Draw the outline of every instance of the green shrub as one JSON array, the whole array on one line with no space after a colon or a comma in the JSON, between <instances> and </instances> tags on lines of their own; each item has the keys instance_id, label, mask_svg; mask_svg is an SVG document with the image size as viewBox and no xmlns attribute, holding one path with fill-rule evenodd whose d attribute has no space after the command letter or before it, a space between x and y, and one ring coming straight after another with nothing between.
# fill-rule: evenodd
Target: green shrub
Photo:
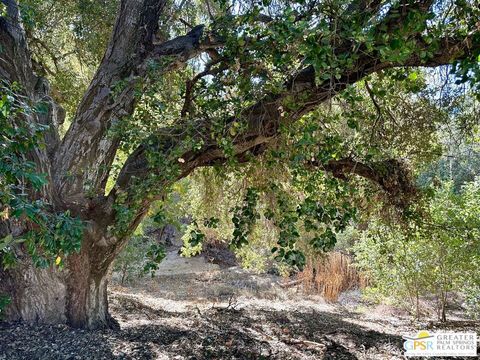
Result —
<instances>
[{"instance_id":1,"label":"green shrub","mask_svg":"<svg viewBox=\"0 0 480 360\"><path fill-rule=\"evenodd\" d=\"M380 295L413 310L419 315L419 297L432 294L436 296L438 316L441 321L446 321L446 307L449 295L453 292L467 293L469 288L473 294L477 288L480 271L480 231L480 180L465 184L460 193L454 193L451 183L446 183L435 191L422 215L411 219L405 224L387 224L379 220L373 221L354 247L357 260L357 266L365 272L371 282L370 295ZM476 301L474 295L467 296L472 307L478 306L478 291Z\"/></svg>"},{"instance_id":2,"label":"green shrub","mask_svg":"<svg viewBox=\"0 0 480 360\"><path fill-rule=\"evenodd\" d=\"M131 238L126 246L116 259L114 263L114 270L120 274L120 282L123 284L134 279L143 277L146 273L155 271L158 266L158 264L165 256L164 246L158 245L154 239L144 236L136 235Z\"/></svg>"}]
</instances>

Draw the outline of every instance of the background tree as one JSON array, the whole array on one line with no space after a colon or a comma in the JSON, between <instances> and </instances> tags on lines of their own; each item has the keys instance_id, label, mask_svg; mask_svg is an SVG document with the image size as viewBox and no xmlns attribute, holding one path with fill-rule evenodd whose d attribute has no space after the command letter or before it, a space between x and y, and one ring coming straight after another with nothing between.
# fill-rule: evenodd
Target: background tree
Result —
<instances>
[{"instance_id":1,"label":"background tree","mask_svg":"<svg viewBox=\"0 0 480 360\"><path fill-rule=\"evenodd\" d=\"M2 142L14 144L21 128L30 136L42 130L41 141L14 150L13 154L24 154L21 162L15 162L5 153L2 164L30 163L42 180L12 172L9 166L3 167L9 194L2 204L3 258L15 258L19 264L1 273L0 289L13 299L6 316L32 321L67 322L74 326L95 328L115 325L108 312L107 285L111 264L155 200L167 194L173 184L199 167L241 164L270 150L282 134L293 135L308 117L313 122L316 110L339 94L348 98L354 84L370 75L398 67L453 65L461 83L479 78L478 56L480 46L478 24L479 10L474 1L435 1L431 0L377 1L215 1L174 3L164 0L120 0L109 41L105 37L110 22L99 25L98 17L115 2L107 2L98 12L90 2L76 1L63 8L52 1L49 7L34 1L17 4L14 0L2 0L2 15L0 19L1 77L6 99L19 113L4 113L5 121ZM281 218L267 213L280 228L278 255L293 263L302 262L302 255L294 247L298 234L293 225L299 218L329 224L321 227L311 224L318 233L312 242L321 247L334 241L333 230L341 229L351 215L348 207L338 213L336 206L319 204L314 198L305 201L298 215L290 212L287 197L274 204L285 211ZM368 164L351 157L340 158L335 150L339 139L326 136L310 157L302 156L297 162L305 167L329 171L340 178L352 172L378 183L388 192L403 187L402 167L395 161ZM69 128L62 137L60 127L65 117L60 89L57 95L42 75L42 70L62 89L60 65L53 75L48 72L59 57L95 68L89 84L75 107L75 95L65 96ZM251 231L251 225L257 218L258 189L248 189L243 203L235 209L234 243L243 244ZM24 26L29 19L34 19L37 10L48 19L62 11L68 12L60 23L44 21L45 29L56 29L53 34ZM64 269L32 267L32 253L45 265L56 263ZM74 40L75 58L65 57ZM107 181L113 177L114 186L106 192ZM107 46L102 58L98 53L103 43ZM305 177L305 181L315 185L315 177ZM69 44L57 41L57 34ZM19 197L25 205L17 207ZM331 121L343 121L341 115Z\"/></svg>"}]
</instances>

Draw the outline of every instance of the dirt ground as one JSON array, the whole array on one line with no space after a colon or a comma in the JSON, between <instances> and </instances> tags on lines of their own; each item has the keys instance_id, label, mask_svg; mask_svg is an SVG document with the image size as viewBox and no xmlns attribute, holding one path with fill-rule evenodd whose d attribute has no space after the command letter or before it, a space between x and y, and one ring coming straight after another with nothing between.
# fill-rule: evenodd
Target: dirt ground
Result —
<instances>
[{"instance_id":1,"label":"dirt ground","mask_svg":"<svg viewBox=\"0 0 480 360\"><path fill-rule=\"evenodd\" d=\"M16 323L10 324L0 323L0 360L35 359L278 359L402 359L402 335L414 335L418 329L438 329L434 322L412 323L408 315L385 306L369 306L360 302L358 292L345 293L339 303L329 304L318 297L307 297L293 288L285 289L280 286L281 278L269 275L255 275L236 267L224 269L197 259L175 259L173 252L158 276L141 280L127 286L113 285L110 291L110 306L113 316L119 321L121 329L117 331L89 331L72 329L66 326L35 326ZM479 323L458 320L444 326L449 329L480 330Z\"/></svg>"}]
</instances>

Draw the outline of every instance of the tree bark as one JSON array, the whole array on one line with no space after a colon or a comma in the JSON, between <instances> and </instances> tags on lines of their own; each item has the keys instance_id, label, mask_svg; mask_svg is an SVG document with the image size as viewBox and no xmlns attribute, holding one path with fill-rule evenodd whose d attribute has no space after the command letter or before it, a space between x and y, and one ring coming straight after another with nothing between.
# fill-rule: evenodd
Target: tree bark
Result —
<instances>
[{"instance_id":1,"label":"tree bark","mask_svg":"<svg viewBox=\"0 0 480 360\"><path fill-rule=\"evenodd\" d=\"M87 266L88 259L83 256L74 255L69 261L69 268L61 270L53 267L46 269L35 267L28 258L20 260L18 265L13 269L0 271L1 284L0 291L4 294L8 294L13 302L5 309L6 320L15 321L21 320L31 323L66 323L73 327L94 329L103 328L115 328L119 326L109 314L107 297L108 271L104 273L92 273Z\"/></svg>"},{"instance_id":2,"label":"tree bark","mask_svg":"<svg viewBox=\"0 0 480 360\"><path fill-rule=\"evenodd\" d=\"M97 230L91 231L98 226L90 226L89 230L85 231L81 251L68 257L63 268L53 266L46 269L35 267L29 257L21 248L17 249L18 262L13 268L6 270L0 269L0 294L7 294L13 302L6 308L6 320L20 320L36 323L66 323L74 327L95 329L100 328L114 328L119 327L108 312L107 287L113 260L121 248L114 249L107 244L114 239L106 239L103 233Z\"/></svg>"},{"instance_id":3,"label":"tree bark","mask_svg":"<svg viewBox=\"0 0 480 360\"><path fill-rule=\"evenodd\" d=\"M53 268L45 269L36 268L26 256L19 259L18 265L12 269L4 270L0 269L0 293L9 296L11 301L10 305L5 308L5 319L12 321L17 321L21 320L33 323L64 323L67 321L66 312L66 286L63 275L58 270Z\"/></svg>"}]
</instances>

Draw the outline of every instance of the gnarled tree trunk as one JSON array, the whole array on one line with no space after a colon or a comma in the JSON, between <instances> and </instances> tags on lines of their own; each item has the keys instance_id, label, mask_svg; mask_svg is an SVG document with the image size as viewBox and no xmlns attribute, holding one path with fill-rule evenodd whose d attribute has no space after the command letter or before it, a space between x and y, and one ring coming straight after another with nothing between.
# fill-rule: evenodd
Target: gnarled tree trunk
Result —
<instances>
[{"instance_id":1,"label":"gnarled tree trunk","mask_svg":"<svg viewBox=\"0 0 480 360\"><path fill-rule=\"evenodd\" d=\"M86 230L83 235L81 252L68 256L62 269L55 266L45 269L34 266L28 255L23 252L21 247L17 249L18 261L14 267L7 270L0 269L0 294L7 294L11 299L11 303L6 309L5 313L7 320L21 320L30 322L53 323L66 323L74 327L89 328L110 328L118 326L108 312L107 287L113 259L120 249L117 242L115 247L108 243L102 232Z\"/></svg>"},{"instance_id":2,"label":"gnarled tree trunk","mask_svg":"<svg viewBox=\"0 0 480 360\"><path fill-rule=\"evenodd\" d=\"M115 323L108 311L107 292L108 272L92 272L89 268L89 260L86 254L72 256L69 260L69 264L67 268L61 270L53 267L46 269L35 267L27 258L21 259L15 268L0 272L1 279L0 292L10 295L12 302L6 309L5 315L8 320L21 320L29 322L50 323L66 323L74 327L89 328L96 328L115 327Z\"/></svg>"},{"instance_id":3,"label":"gnarled tree trunk","mask_svg":"<svg viewBox=\"0 0 480 360\"><path fill-rule=\"evenodd\" d=\"M8 294L13 302L6 308L6 320L21 320L30 322L51 323L66 323L74 327L95 329L100 328L114 328L118 326L109 313L108 309L107 288L113 261L128 240L128 236L136 227L145 213L145 206L122 237L109 236L107 229L108 225L111 221L105 213L95 212L89 220L85 220L86 226L83 235L81 251L66 257L64 267L59 268L55 266L46 269L35 267L28 255L23 252L21 247L17 249L18 263L14 267L7 270L0 269L0 294Z\"/></svg>"}]
</instances>

